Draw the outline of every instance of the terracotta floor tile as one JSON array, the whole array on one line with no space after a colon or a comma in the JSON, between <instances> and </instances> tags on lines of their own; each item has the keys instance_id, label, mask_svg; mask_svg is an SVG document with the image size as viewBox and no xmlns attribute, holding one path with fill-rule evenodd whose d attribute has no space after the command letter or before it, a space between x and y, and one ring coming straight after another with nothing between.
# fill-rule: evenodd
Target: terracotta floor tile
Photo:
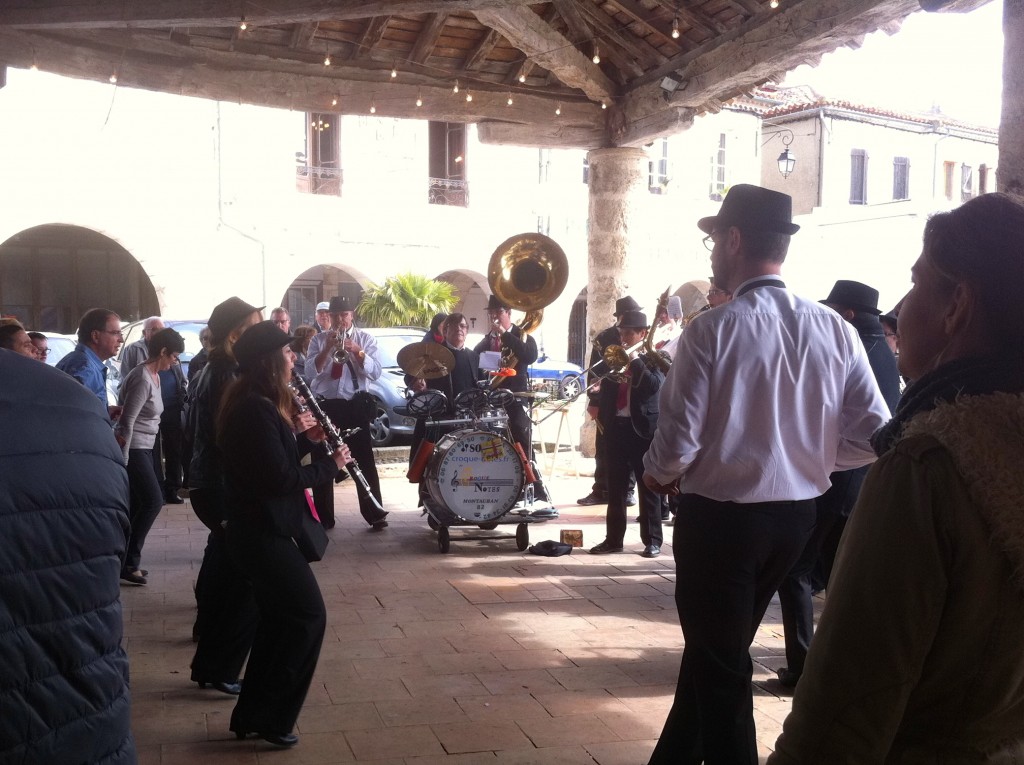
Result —
<instances>
[{"instance_id":1,"label":"terracotta floor tile","mask_svg":"<svg viewBox=\"0 0 1024 765\"><path fill-rule=\"evenodd\" d=\"M546 717L550 716L543 706L530 694L516 694L473 696L459 696L455 700L470 720L477 723L505 722L536 717Z\"/></svg>"},{"instance_id":2,"label":"terracotta floor tile","mask_svg":"<svg viewBox=\"0 0 1024 765\"><path fill-rule=\"evenodd\" d=\"M517 693L533 693L550 692L562 688L559 682L546 670L517 670L488 673L478 673L477 677L490 693L494 694Z\"/></svg>"},{"instance_id":3,"label":"terracotta floor tile","mask_svg":"<svg viewBox=\"0 0 1024 765\"><path fill-rule=\"evenodd\" d=\"M402 757L411 757L427 755L442 755L444 750L436 736L429 726L423 725L408 726L383 734L379 731L373 730L347 732L345 737L357 761Z\"/></svg>"},{"instance_id":4,"label":"terracotta floor tile","mask_svg":"<svg viewBox=\"0 0 1024 765\"><path fill-rule=\"evenodd\" d=\"M459 723L437 724L431 726L447 753L483 752L510 749L519 749L530 746L530 741L517 724L508 722L494 722L485 726L474 723Z\"/></svg>"},{"instance_id":5,"label":"terracotta floor tile","mask_svg":"<svg viewBox=\"0 0 1024 765\"><path fill-rule=\"evenodd\" d=\"M590 715L575 715L568 718L534 719L522 720L518 724L536 747L561 746L576 744L581 745L621 740L619 736L597 717Z\"/></svg>"},{"instance_id":6,"label":"terracotta floor tile","mask_svg":"<svg viewBox=\"0 0 1024 765\"><path fill-rule=\"evenodd\" d=\"M380 718L387 727L399 727L411 725L431 725L439 723L467 722L471 719L454 699L442 698L425 699L414 699L376 702L375 707Z\"/></svg>"}]
</instances>

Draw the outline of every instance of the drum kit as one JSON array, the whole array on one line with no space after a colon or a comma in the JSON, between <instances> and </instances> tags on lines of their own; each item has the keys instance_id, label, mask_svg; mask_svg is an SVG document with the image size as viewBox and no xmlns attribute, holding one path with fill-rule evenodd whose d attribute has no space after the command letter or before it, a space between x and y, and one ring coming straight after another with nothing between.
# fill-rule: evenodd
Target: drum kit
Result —
<instances>
[{"instance_id":1,"label":"drum kit","mask_svg":"<svg viewBox=\"0 0 1024 765\"><path fill-rule=\"evenodd\" d=\"M558 517L553 503L534 497L535 483L543 485L534 462L511 436L505 407L522 394L500 387L497 374L489 386L464 390L456 395L449 387L451 407L444 392L427 388L411 397L405 409L427 423L426 436L410 462L408 479L426 488L420 493L429 526L438 532L438 547L443 554L450 550L450 526L475 526L489 532L502 523L517 523L514 539L520 552L529 546L528 524ZM544 307L556 299L566 284L568 267L565 253L557 243L542 234L529 233L508 238L492 253L487 275L492 292L504 303L528 314L519 327L524 335L540 324ZM397 362L408 375L430 381L447 377L455 367L455 356L441 343L423 342L407 345L398 353ZM510 355L504 372L515 366ZM484 537L475 534L472 538L509 538L505 536Z\"/></svg>"}]
</instances>

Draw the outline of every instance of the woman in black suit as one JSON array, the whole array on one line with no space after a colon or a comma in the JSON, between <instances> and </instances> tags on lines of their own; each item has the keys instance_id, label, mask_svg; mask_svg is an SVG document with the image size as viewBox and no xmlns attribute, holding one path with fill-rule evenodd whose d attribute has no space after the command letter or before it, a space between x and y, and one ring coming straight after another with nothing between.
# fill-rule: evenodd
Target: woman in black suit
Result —
<instances>
[{"instance_id":1,"label":"woman in black suit","mask_svg":"<svg viewBox=\"0 0 1024 765\"><path fill-rule=\"evenodd\" d=\"M303 516L313 510L306 487L330 481L351 458L345 445L305 466L300 466L300 453L325 436L308 411L297 415L289 383L295 356L287 344L293 339L267 320L250 328L233 347L239 373L225 393L217 421L218 442L223 455L227 493L227 547L232 558L252 584L260 618L237 705L233 711L230 728L240 739L253 732L275 746L292 747L299 739L292 733L316 667L326 624L326 611L316 578L293 539L300 532Z\"/></svg>"}]
</instances>

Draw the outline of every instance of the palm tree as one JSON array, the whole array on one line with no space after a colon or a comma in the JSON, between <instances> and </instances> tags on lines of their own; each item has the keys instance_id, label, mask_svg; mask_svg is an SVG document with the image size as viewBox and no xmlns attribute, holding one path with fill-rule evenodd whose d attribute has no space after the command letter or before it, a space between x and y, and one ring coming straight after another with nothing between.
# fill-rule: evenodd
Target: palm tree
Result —
<instances>
[{"instance_id":1,"label":"palm tree","mask_svg":"<svg viewBox=\"0 0 1024 765\"><path fill-rule=\"evenodd\" d=\"M357 310L361 322L366 326L387 327L402 325L413 325L428 326L435 313L448 313L457 301L451 284L435 280L414 273L405 273L389 277L380 285L371 282L364 291Z\"/></svg>"}]
</instances>

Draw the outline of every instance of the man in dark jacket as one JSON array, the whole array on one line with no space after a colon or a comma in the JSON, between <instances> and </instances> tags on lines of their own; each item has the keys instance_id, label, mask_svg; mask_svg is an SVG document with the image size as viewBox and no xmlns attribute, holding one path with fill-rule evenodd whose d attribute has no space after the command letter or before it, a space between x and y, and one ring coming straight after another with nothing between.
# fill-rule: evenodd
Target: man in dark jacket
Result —
<instances>
[{"instance_id":1,"label":"man in dark jacket","mask_svg":"<svg viewBox=\"0 0 1024 765\"><path fill-rule=\"evenodd\" d=\"M621 316L628 311L640 311L640 305L632 297L627 295L616 300L614 315L617 323L599 332L594 340L588 367L590 371L587 378L588 390L588 415L597 422L597 430L595 448L595 465L594 482L590 494L577 500L577 504L584 505L604 504L608 501L606 442L602 424L598 418L599 402L600 375L607 370L602 360L604 352L609 345L621 345L618 323ZM627 498L627 506L635 505L635 478L630 474Z\"/></svg>"},{"instance_id":2,"label":"man in dark jacket","mask_svg":"<svg viewBox=\"0 0 1024 765\"><path fill-rule=\"evenodd\" d=\"M626 514L628 486L631 474L636 476L640 497L640 532L645 548L641 555L650 559L659 555L663 539L660 497L643 484L643 458L650 446L657 423L659 409L658 396L666 375L655 366L651 368L634 352L622 379L607 377L601 381L599 399L599 421L604 429L607 461L608 505L606 519L606 539L589 550L593 554L622 552L626 526ZM637 344L645 338L650 327L645 314L639 311L625 311L619 318L618 328L625 347Z\"/></svg>"},{"instance_id":3,"label":"man in dark jacket","mask_svg":"<svg viewBox=\"0 0 1024 765\"><path fill-rule=\"evenodd\" d=\"M812 592L825 589L842 533L858 496L869 466L834 472L830 475L831 486L816 502L816 526L799 559L778 590L783 620L787 660L787 665L776 672L779 680L784 687L794 687L801 675L813 633L813 615ZM865 348L873 374L890 412L895 410L900 395L899 376L895 357L887 341L877 306L879 294L874 288L856 281L838 280L823 303L837 312L856 329Z\"/></svg>"},{"instance_id":4,"label":"man in dark jacket","mask_svg":"<svg viewBox=\"0 0 1024 765\"><path fill-rule=\"evenodd\" d=\"M4 636L0 643L0 762L35 763L89 762L111 765L138 761L130 727L128 660L122 646L122 610L119 598L119 574L127 543L128 477L104 407L92 393L58 370L6 350L0 350L0 431L6 436L0 440L0 570L4 571L0 619Z\"/></svg>"}]
</instances>

